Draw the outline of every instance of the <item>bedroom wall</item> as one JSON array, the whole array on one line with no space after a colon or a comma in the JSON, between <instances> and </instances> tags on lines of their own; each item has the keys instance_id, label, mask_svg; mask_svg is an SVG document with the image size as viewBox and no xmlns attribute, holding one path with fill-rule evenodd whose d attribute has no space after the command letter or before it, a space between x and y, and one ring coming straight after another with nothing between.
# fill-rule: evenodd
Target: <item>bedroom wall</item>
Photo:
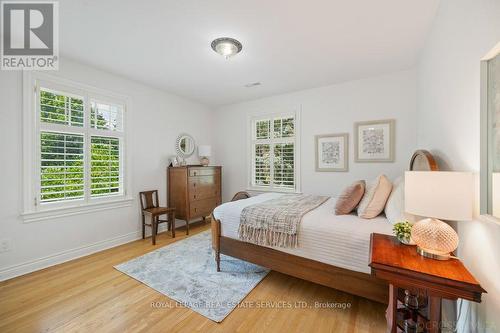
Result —
<instances>
[{"instance_id":1,"label":"bedroom wall","mask_svg":"<svg viewBox=\"0 0 500 333\"><path fill-rule=\"evenodd\" d=\"M428 148L441 158L441 165L452 170L468 170L478 173L480 168L480 61L500 40L500 0L442 0L435 21L421 56L418 72L418 131L417 142L420 147ZM460 330L464 332L494 332L498 332L500 328L500 278L500 261L498 257L500 253L500 224L479 218L471 222L459 222L457 226L460 239L459 256L488 292L480 305L467 303L462 306L462 319L467 318L467 324L460 320Z\"/></svg>"},{"instance_id":2,"label":"bedroom wall","mask_svg":"<svg viewBox=\"0 0 500 333\"><path fill-rule=\"evenodd\" d=\"M187 132L194 136L197 143L212 144L211 131L206 130L212 124L211 110L199 104L63 58L59 73L53 73L69 79L129 96L132 102L130 113L129 152L132 156L132 192L135 199L129 207L29 223L24 223L20 217L22 206L22 74L17 71L0 71L0 149L2 156L0 167L0 239L8 238L11 242L12 251L0 253L0 280L96 251L139 238L140 225L139 204L137 197L139 191L149 189L159 189L161 203L166 203L166 168L169 156L175 153L175 138L182 132ZM193 156L191 161L196 162L197 158Z\"/></svg>"},{"instance_id":3,"label":"bedroom wall","mask_svg":"<svg viewBox=\"0 0 500 333\"><path fill-rule=\"evenodd\" d=\"M301 183L303 192L330 195L336 195L353 180L374 178L380 173L384 173L393 178L400 176L408 165L412 153L416 146L416 71L408 70L387 75L290 93L217 108L215 114L216 132L214 136L216 161L223 165L223 200L230 200L234 193L247 188L247 114L258 112L275 112L301 109ZM396 118L396 163L354 163L353 122L358 121L383 119ZM349 132L349 172L315 172L315 134Z\"/></svg>"}]
</instances>

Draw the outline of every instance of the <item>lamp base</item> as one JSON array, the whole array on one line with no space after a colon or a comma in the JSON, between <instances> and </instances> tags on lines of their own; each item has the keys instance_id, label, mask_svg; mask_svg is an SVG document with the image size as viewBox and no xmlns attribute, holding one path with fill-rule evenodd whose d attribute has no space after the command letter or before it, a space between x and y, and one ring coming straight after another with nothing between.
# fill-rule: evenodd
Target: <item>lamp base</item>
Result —
<instances>
[{"instance_id":1,"label":"lamp base","mask_svg":"<svg viewBox=\"0 0 500 333\"><path fill-rule=\"evenodd\" d=\"M422 248L418 246L417 246L416 250L418 254L419 254L424 257L433 259L438 260L448 260L452 258L452 257L449 252L448 254L444 253L445 254L440 253L432 252L428 250Z\"/></svg>"}]
</instances>

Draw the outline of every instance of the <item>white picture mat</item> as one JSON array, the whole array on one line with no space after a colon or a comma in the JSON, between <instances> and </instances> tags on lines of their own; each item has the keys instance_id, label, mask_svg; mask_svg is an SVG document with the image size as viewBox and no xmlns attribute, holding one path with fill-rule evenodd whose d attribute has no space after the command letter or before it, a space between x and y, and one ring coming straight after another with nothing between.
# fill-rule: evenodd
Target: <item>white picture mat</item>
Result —
<instances>
[{"instance_id":1,"label":"white picture mat","mask_svg":"<svg viewBox=\"0 0 500 333\"><path fill-rule=\"evenodd\" d=\"M362 122L355 123L355 162L394 162L395 140L395 121L391 119L387 120L383 120Z\"/></svg>"},{"instance_id":2,"label":"white picture mat","mask_svg":"<svg viewBox=\"0 0 500 333\"><path fill-rule=\"evenodd\" d=\"M316 171L348 171L348 134L333 134L331 135L320 135L316 136Z\"/></svg>"}]
</instances>

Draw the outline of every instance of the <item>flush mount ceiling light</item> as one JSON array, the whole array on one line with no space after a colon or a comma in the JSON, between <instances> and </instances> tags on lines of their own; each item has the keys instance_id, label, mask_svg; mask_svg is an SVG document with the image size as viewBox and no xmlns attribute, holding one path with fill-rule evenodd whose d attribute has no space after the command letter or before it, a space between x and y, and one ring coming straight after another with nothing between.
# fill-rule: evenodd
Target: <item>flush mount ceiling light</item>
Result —
<instances>
[{"instance_id":1,"label":"flush mount ceiling light","mask_svg":"<svg viewBox=\"0 0 500 333\"><path fill-rule=\"evenodd\" d=\"M261 82L252 82L254 83L250 83L243 85L247 88L249 88L259 86L261 85Z\"/></svg>"},{"instance_id":2,"label":"flush mount ceiling light","mask_svg":"<svg viewBox=\"0 0 500 333\"><path fill-rule=\"evenodd\" d=\"M237 40L232 38L224 37L222 38L218 38L213 41L212 40L211 47L212 49L219 54L223 56L227 59L235 55L241 51L242 49L242 44Z\"/></svg>"}]
</instances>

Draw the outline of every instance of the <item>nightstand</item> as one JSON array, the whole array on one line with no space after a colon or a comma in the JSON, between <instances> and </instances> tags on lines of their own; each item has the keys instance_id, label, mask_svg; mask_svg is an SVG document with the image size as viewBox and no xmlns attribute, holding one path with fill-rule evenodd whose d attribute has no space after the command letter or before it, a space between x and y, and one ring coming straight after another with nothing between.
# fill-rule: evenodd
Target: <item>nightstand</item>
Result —
<instances>
[{"instance_id":1,"label":"nightstand","mask_svg":"<svg viewBox=\"0 0 500 333\"><path fill-rule=\"evenodd\" d=\"M441 298L455 300L460 298L481 303L481 295L485 291L478 282L459 260L455 259L442 261L426 258L417 254L415 246L403 245L393 236L371 233L370 259L371 275L389 282L389 303L386 314L388 326L388 332L440 332L441 322Z\"/></svg>"}]
</instances>

